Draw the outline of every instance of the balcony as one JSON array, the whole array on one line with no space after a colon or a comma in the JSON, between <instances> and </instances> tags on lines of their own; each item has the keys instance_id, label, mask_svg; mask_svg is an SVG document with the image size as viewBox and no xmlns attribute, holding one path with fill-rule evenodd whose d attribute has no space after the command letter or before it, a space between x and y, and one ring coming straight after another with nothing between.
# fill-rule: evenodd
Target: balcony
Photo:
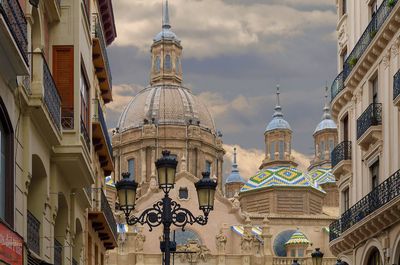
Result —
<instances>
[{"instance_id":1,"label":"balcony","mask_svg":"<svg viewBox=\"0 0 400 265\"><path fill-rule=\"evenodd\" d=\"M31 90L30 93L28 103L31 108L31 113L38 125L38 126L50 141L57 144L60 142L61 126L61 99L49 68L47 64L46 59L42 53L38 51L31 54L32 70Z\"/></svg>"},{"instance_id":2,"label":"balcony","mask_svg":"<svg viewBox=\"0 0 400 265\"><path fill-rule=\"evenodd\" d=\"M27 245L30 250L34 252L38 255L40 255L40 223L36 218L31 212L27 211Z\"/></svg>"},{"instance_id":3,"label":"balcony","mask_svg":"<svg viewBox=\"0 0 400 265\"><path fill-rule=\"evenodd\" d=\"M27 22L24 13L19 4L19 1L11 0L0 0L0 69L5 75L7 78L15 80L16 75L29 75L28 60L28 52L27 48L28 44L27 35Z\"/></svg>"},{"instance_id":4,"label":"balcony","mask_svg":"<svg viewBox=\"0 0 400 265\"><path fill-rule=\"evenodd\" d=\"M105 249L114 249L117 245L117 240L118 236L117 231L117 224L110 206L104 193L101 188L93 188L91 193L92 193L94 204L93 202L93 207L89 211L89 219L91 222L93 229L98 232L98 236L103 242Z\"/></svg>"},{"instance_id":5,"label":"balcony","mask_svg":"<svg viewBox=\"0 0 400 265\"><path fill-rule=\"evenodd\" d=\"M61 15L61 0L46 0L48 1L43 1L45 5L47 13L47 17L50 23L60 21Z\"/></svg>"},{"instance_id":6,"label":"balcony","mask_svg":"<svg viewBox=\"0 0 400 265\"><path fill-rule=\"evenodd\" d=\"M112 101L112 77L106 47L106 43L103 34L101 25L98 20L96 15L94 20L93 45L92 56L96 74L99 82L102 97L105 103Z\"/></svg>"},{"instance_id":7,"label":"balcony","mask_svg":"<svg viewBox=\"0 0 400 265\"><path fill-rule=\"evenodd\" d=\"M364 112L357 120L357 137L358 143L362 148L363 150L367 150L370 145L372 145L381 138L382 126L381 127L382 121L382 103L371 103L368 107Z\"/></svg>"},{"instance_id":8,"label":"balcony","mask_svg":"<svg viewBox=\"0 0 400 265\"><path fill-rule=\"evenodd\" d=\"M375 15L370 22L346 60L343 67L343 72L339 74L333 83L331 90L333 115L336 116L340 106L335 106L342 94L341 91L348 86L354 88L358 85L370 68L376 61L388 43L392 38L398 29L398 19L399 7L398 0L383 0ZM347 100L352 99L349 96Z\"/></svg>"},{"instance_id":9,"label":"balcony","mask_svg":"<svg viewBox=\"0 0 400 265\"><path fill-rule=\"evenodd\" d=\"M343 141L334 148L331 154L332 172L335 176L340 176L340 175L349 173L351 170L352 149L352 145L351 141Z\"/></svg>"},{"instance_id":10,"label":"balcony","mask_svg":"<svg viewBox=\"0 0 400 265\"><path fill-rule=\"evenodd\" d=\"M400 107L400 70L395 74L394 78L393 87L393 96L394 104L399 107Z\"/></svg>"},{"instance_id":11,"label":"balcony","mask_svg":"<svg viewBox=\"0 0 400 265\"><path fill-rule=\"evenodd\" d=\"M92 136L93 144L98 155L101 166L103 169L106 176L110 174L114 169L113 161L112 156L112 147L110 138L108 132L102 108L98 100L95 100L95 112L93 116L92 127L92 132L93 130Z\"/></svg>"},{"instance_id":12,"label":"balcony","mask_svg":"<svg viewBox=\"0 0 400 265\"><path fill-rule=\"evenodd\" d=\"M341 218L330 225L330 245L334 255L336 255L367 239L384 230L395 222L399 221L400 215L399 209L400 197L400 169L383 182L349 209L342 214Z\"/></svg>"}]
</instances>

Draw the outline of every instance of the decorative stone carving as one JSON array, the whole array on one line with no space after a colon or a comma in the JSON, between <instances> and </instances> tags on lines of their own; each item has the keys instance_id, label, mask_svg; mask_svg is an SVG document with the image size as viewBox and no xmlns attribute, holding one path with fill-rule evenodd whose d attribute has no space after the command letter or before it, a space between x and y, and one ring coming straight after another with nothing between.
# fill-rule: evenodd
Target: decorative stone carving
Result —
<instances>
[{"instance_id":1,"label":"decorative stone carving","mask_svg":"<svg viewBox=\"0 0 400 265\"><path fill-rule=\"evenodd\" d=\"M391 49L391 56L393 56L394 57L398 55L399 51L398 46L399 48L399 43L400 41L398 40L396 40L395 43L392 44Z\"/></svg>"},{"instance_id":2,"label":"decorative stone carving","mask_svg":"<svg viewBox=\"0 0 400 265\"><path fill-rule=\"evenodd\" d=\"M239 195L238 192L236 192L233 198L232 205L233 203L233 208L235 209L239 209L240 207Z\"/></svg>"},{"instance_id":3,"label":"decorative stone carving","mask_svg":"<svg viewBox=\"0 0 400 265\"><path fill-rule=\"evenodd\" d=\"M150 178L149 187L152 192L157 192L158 190L158 186L156 178L153 174Z\"/></svg>"},{"instance_id":4,"label":"decorative stone carving","mask_svg":"<svg viewBox=\"0 0 400 265\"><path fill-rule=\"evenodd\" d=\"M136 235L136 252L143 252L143 249L144 243L146 239L145 235L144 235L140 232L139 231Z\"/></svg>"},{"instance_id":5,"label":"decorative stone carving","mask_svg":"<svg viewBox=\"0 0 400 265\"><path fill-rule=\"evenodd\" d=\"M225 252L226 245L227 241L227 238L223 232L222 228L219 233L219 234L216 235L216 244L218 252Z\"/></svg>"},{"instance_id":6,"label":"decorative stone carving","mask_svg":"<svg viewBox=\"0 0 400 265\"><path fill-rule=\"evenodd\" d=\"M252 249L252 245L253 237L249 232L245 230L241 239L241 246L242 252L247 252L251 250Z\"/></svg>"},{"instance_id":7,"label":"decorative stone carving","mask_svg":"<svg viewBox=\"0 0 400 265\"><path fill-rule=\"evenodd\" d=\"M341 51L345 46L346 44L348 39L347 35L345 31L345 25L346 27L345 23L343 23L338 31L338 43Z\"/></svg>"},{"instance_id":8,"label":"decorative stone carving","mask_svg":"<svg viewBox=\"0 0 400 265\"><path fill-rule=\"evenodd\" d=\"M389 67L390 65L390 50L388 50L384 55L382 61L385 68Z\"/></svg>"},{"instance_id":9,"label":"decorative stone carving","mask_svg":"<svg viewBox=\"0 0 400 265\"><path fill-rule=\"evenodd\" d=\"M189 240L187 244L178 246L177 249L178 252L188 252L186 253L179 253L178 256L181 262L184 263L189 262L187 263L194 264L200 261L205 262L207 262L207 260L211 253L207 246L199 244L198 240Z\"/></svg>"}]
</instances>

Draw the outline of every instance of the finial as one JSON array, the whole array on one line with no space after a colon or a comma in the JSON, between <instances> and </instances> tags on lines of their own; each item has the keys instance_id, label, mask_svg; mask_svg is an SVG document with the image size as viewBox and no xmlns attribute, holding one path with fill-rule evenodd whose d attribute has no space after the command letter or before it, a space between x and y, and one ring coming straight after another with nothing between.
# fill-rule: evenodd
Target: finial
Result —
<instances>
[{"instance_id":1,"label":"finial","mask_svg":"<svg viewBox=\"0 0 400 265\"><path fill-rule=\"evenodd\" d=\"M162 27L163 29L167 29L171 28L169 17L169 13L168 0L165 0L163 4L163 16Z\"/></svg>"},{"instance_id":2,"label":"finial","mask_svg":"<svg viewBox=\"0 0 400 265\"><path fill-rule=\"evenodd\" d=\"M276 88L277 104L275 108L275 111L273 115L274 119L276 117L283 117L282 109L280 105L280 86L281 85L277 84Z\"/></svg>"},{"instance_id":3,"label":"finial","mask_svg":"<svg viewBox=\"0 0 400 265\"><path fill-rule=\"evenodd\" d=\"M236 160L237 162L236 158L236 154L237 156L236 150L237 150L235 146L234 149L234 159L233 163L236 164L237 164Z\"/></svg>"},{"instance_id":4,"label":"finial","mask_svg":"<svg viewBox=\"0 0 400 265\"><path fill-rule=\"evenodd\" d=\"M323 119L331 119L330 109L328 99L328 87L326 84L325 91L325 102L323 110Z\"/></svg>"}]
</instances>

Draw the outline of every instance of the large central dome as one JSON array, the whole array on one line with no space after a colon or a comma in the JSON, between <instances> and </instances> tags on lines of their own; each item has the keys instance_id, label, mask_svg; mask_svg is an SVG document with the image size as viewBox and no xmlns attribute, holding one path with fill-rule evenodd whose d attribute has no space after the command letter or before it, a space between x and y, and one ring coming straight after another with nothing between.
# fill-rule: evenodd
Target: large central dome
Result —
<instances>
[{"instance_id":1,"label":"large central dome","mask_svg":"<svg viewBox=\"0 0 400 265\"><path fill-rule=\"evenodd\" d=\"M192 94L190 89L177 85L159 85L150 87L144 89L135 96L125 108L121 115L118 125L120 132L125 131L129 129L143 126L146 120L150 122L153 120L157 124L188 125L190 122L215 133L215 127L213 119L207 108L198 97Z\"/></svg>"}]
</instances>

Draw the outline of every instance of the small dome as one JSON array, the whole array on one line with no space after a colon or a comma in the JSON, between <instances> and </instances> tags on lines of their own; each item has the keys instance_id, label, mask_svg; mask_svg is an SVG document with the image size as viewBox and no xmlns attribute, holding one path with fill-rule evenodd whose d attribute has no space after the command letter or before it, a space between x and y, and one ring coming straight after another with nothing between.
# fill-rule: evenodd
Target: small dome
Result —
<instances>
[{"instance_id":1,"label":"small dome","mask_svg":"<svg viewBox=\"0 0 400 265\"><path fill-rule=\"evenodd\" d=\"M332 173L330 168L315 168L309 172L309 174L314 181L321 185L329 183L336 183L334 175Z\"/></svg>"},{"instance_id":2,"label":"small dome","mask_svg":"<svg viewBox=\"0 0 400 265\"><path fill-rule=\"evenodd\" d=\"M292 245L309 245L310 243L310 242L303 233L297 230L285 244L285 246Z\"/></svg>"},{"instance_id":3,"label":"small dome","mask_svg":"<svg viewBox=\"0 0 400 265\"><path fill-rule=\"evenodd\" d=\"M266 128L266 132L279 129L279 130L288 129L286 130L291 130L291 128L288 122L282 118L280 118L276 117L268 124Z\"/></svg>"},{"instance_id":4,"label":"small dome","mask_svg":"<svg viewBox=\"0 0 400 265\"><path fill-rule=\"evenodd\" d=\"M149 123L154 119L155 124L186 125L191 122L195 125L199 125L200 127L215 133L215 127L213 118L207 108L200 99L191 92L190 89L176 85L158 85L145 88L136 95L124 109L120 117L118 124L119 131L122 132L132 128L138 128L143 126L146 119Z\"/></svg>"},{"instance_id":5,"label":"small dome","mask_svg":"<svg viewBox=\"0 0 400 265\"><path fill-rule=\"evenodd\" d=\"M323 130L330 129L337 129L337 126L335 122L331 119L324 119L318 124L314 132L314 134Z\"/></svg>"},{"instance_id":6,"label":"small dome","mask_svg":"<svg viewBox=\"0 0 400 265\"><path fill-rule=\"evenodd\" d=\"M245 192L253 190L271 187L310 187L324 193L326 192L306 174L302 172L295 168L287 167L276 167L263 169L259 171L256 175L250 178L240 191Z\"/></svg>"},{"instance_id":7,"label":"small dome","mask_svg":"<svg viewBox=\"0 0 400 265\"><path fill-rule=\"evenodd\" d=\"M236 156L237 158L236 148L235 146L234 151L234 156L233 160L231 173L226 180L226 183L244 183L246 182L241 176L239 172L237 161Z\"/></svg>"},{"instance_id":8,"label":"small dome","mask_svg":"<svg viewBox=\"0 0 400 265\"><path fill-rule=\"evenodd\" d=\"M153 42L157 42L162 40L166 40L175 41L179 43L180 43L180 41L175 33L168 28L163 28L162 31L157 34L153 40L155 41Z\"/></svg>"}]
</instances>

